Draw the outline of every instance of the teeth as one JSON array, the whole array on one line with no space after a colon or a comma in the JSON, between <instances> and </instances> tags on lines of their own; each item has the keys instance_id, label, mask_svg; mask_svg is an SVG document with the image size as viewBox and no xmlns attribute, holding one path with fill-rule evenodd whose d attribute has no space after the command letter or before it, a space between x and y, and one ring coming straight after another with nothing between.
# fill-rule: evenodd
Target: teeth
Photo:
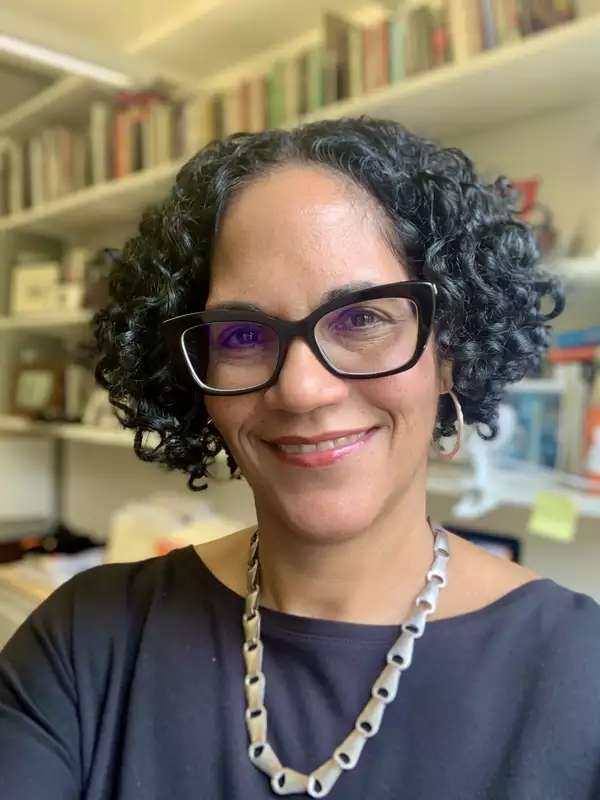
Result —
<instances>
[{"instance_id":1,"label":"teeth","mask_svg":"<svg viewBox=\"0 0 600 800\"><path fill-rule=\"evenodd\" d=\"M289 445L278 444L277 447L284 452L291 453L308 453L318 451L324 451L351 444L359 440L365 436L366 431L356 434L322 441L315 444Z\"/></svg>"}]
</instances>

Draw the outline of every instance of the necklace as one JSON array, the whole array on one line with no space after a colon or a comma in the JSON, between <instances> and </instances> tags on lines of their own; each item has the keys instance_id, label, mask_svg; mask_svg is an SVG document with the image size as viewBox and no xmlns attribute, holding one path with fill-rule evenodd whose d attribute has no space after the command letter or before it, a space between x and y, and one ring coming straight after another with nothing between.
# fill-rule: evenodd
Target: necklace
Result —
<instances>
[{"instance_id":1,"label":"necklace","mask_svg":"<svg viewBox=\"0 0 600 800\"><path fill-rule=\"evenodd\" d=\"M371 697L357 718L353 729L328 760L308 775L304 774L282 765L267 739L267 710L264 704L266 681L262 671L263 647L260 635L261 618L259 608L260 581L259 546L259 530L255 531L251 539L247 574L248 592L245 603L245 611L242 618L244 634L243 654L246 667L245 679L246 709L245 717L250 741L248 751L251 762L260 770L269 776L273 792L278 795L307 794L315 799L328 795L343 771L355 768L368 739L378 734L386 707L395 699L401 675L411 665L415 638L420 638L423 634L428 616L436 610L439 590L447 585L447 566L449 551L446 530L434 525L434 558L426 577L425 586L416 599L414 612L401 626L401 634L388 652L385 666L371 689Z\"/></svg>"}]
</instances>

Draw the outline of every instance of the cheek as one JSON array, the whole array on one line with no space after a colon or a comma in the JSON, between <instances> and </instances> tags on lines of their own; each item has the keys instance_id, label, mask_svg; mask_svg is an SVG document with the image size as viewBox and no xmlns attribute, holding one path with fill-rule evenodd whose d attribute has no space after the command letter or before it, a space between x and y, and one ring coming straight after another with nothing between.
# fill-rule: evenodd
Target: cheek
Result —
<instances>
[{"instance_id":1,"label":"cheek","mask_svg":"<svg viewBox=\"0 0 600 800\"><path fill-rule=\"evenodd\" d=\"M238 443L245 427L249 421L256 419L256 409L257 397L253 395L243 395L236 397L206 396L205 403L208 414L213 420L217 428L223 436L235 456L238 451Z\"/></svg>"},{"instance_id":2,"label":"cheek","mask_svg":"<svg viewBox=\"0 0 600 800\"><path fill-rule=\"evenodd\" d=\"M406 372L373 381L369 389L372 403L387 411L405 433L412 431L416 432L423 430L426 437L430 437L437 411L439 392L436 366L433 358L427 351L414 367Z\"/></svg>"}]
</instances>

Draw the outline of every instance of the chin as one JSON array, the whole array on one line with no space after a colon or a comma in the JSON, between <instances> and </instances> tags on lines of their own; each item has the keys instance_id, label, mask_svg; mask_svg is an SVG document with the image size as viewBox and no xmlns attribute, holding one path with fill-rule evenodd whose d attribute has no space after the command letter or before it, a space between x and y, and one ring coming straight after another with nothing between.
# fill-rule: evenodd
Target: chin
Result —
<instances>
[{"instance_id":1,"label":"chin","mask_svg":"<svg viewBox=\"0 0 600 800\"><path fill-rule=\"evenodd\" d=\"M301 537L317 543L330 544L347 541L359 536L372 525L383 507L383 501L379 505L373 502L373 497L368 498L356 492L338 490L333 498L325 493L321 496L313 496L312 492L302 497L270 497L270 514L274 514L286 528Z\"/></svg>"}]
</instances>

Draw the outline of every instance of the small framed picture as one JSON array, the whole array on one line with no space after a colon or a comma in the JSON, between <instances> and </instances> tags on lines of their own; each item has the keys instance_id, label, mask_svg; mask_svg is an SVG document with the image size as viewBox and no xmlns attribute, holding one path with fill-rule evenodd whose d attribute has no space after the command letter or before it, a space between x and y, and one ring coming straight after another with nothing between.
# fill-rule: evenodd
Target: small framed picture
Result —
<instances>
[{"instance_id":1,"label":"small framed picture","mask_svg":"<svg viewBox=\"0 0 600 800\"><path fill-rule=\"evenodd\" d=\"M507 443L499 454L500 458L504 455L509 458L550 468L557 468L559 459L561 420L564 386L560 380L539 378L522 380L507 391L503 402L512 409L513 429Z\"/></svg>"},{"instance_id":2,"label":"small framed picture","mask_svg":"<svg viewBox=\"0 0 600 800\"><path fill-rule=\"evenodd\" d=\"M12 314L38 314L53 310L56 292L60 279L60 265L57 261L31 265L17 265L12 268L11 279L10 307L8 311Z\"/></svg>"},{"instance_id":3,"label":"small framed picture","mask_svg":"<svg viewBox=\"0 0 600 800\"><path fill-rule=\"evenodd\" d=\"M11 407L11 413L38 419L61 419L63 415L64 403L64 365L57 363L41 362L19 365L16 369L12 388Z\"/></svg>"}]
</instances>

